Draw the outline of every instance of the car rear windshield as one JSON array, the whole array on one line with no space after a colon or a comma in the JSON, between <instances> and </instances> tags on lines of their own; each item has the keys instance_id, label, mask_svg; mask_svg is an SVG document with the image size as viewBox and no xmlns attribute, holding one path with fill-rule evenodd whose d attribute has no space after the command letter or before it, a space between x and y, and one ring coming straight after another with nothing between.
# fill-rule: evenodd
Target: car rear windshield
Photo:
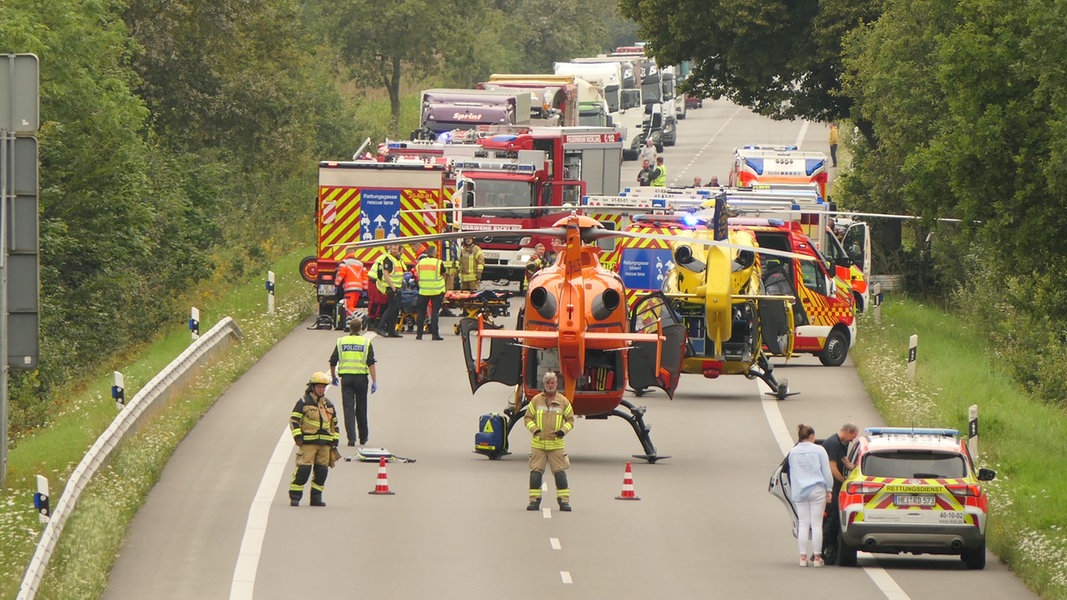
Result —
<instances>
[{"instance_id":1,"label":"car rear windshield","mask_svg":"<svg viewBox=\"0 0 1067 600\"><path fill-rule=\"evenodd\" d=\"M864 475L875 477L910 478L962 478L966 476L966 465L962 455L955 453L898 450L885 452L869 453L864 457L861 468Z\"/></svg>"}]
</instances>

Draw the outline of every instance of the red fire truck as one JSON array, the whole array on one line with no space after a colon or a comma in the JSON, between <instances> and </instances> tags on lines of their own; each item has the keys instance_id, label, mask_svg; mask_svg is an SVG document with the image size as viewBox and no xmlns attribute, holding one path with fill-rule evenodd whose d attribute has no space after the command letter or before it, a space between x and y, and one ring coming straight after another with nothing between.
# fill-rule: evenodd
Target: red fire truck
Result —
<instances>
[{"instance_id":1,"label":"red fire truck","mask_svg":"<svg viewBox=\"0 0 1067 600\"><path fill-rule=\"evenodd\" d=\"M324 161L319 164L319 191L316 209L317 255L305 258L300 267L304 278L318 287L320 325L337 323L334 278L338 264L348 251L347 245L360 240L398 238L446 231L455 226L472 232L486 256L486 277L524 281L526 264L536 243L550 244L551 240L502 238L489 232L505 229L536 228L550 225L567 204L578 206L583 193L618 193L622 144L620 132L612 128L566 127L562 128L528 128L512 133L481 136L454 143L431 142L387 142L380 147L376 160ZM369 265L381 254L381 249L356 250L356 258ZM406 259L413 263L415 248L402 248ZM462 211L445 210L462 206Z\"/></svg>"}]
</instances>

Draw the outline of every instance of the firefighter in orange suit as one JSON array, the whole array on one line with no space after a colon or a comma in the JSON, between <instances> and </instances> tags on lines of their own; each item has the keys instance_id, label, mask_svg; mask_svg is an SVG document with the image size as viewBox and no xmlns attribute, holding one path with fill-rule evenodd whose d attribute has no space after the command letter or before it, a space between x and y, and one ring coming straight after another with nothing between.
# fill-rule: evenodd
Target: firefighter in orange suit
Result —
<instances>
[{"instance_id":1,"label":"firefighter in orange suit","mask_svg":"<svg viewBox=\"0 0 1067 600\"><path fill-rule=\"evenodd\" d=\"M296 458L296 469L290 485L289 492L291 506L298 506L308 479L312 478L310 500L310 506L326 506L322 496L329 469L340 456L336 449L339 440L338 423L334 404L324 395L331 378L324 372L317 372L312 375L302 398L297 401L290 416L290 429L297 447Z\"/></svg>"},{"instance_id":2,"label":"firefighter in orange suit","mask_svg":"<svg viewBox=\"0 0 1067 600\"><path fill-rule=\"evenodd\" d=\"M534 511L539 509L542 497L542 479L546 464L550 467L555 479L557 501L561 511L571 511L570 494L566 471L569 466L569 459L565 451L564 435L573 429L574 421L573 409L568 399L558 392L558 376L550 370L543 375L544 391L535 396L528 404L523 422L532 435L531 450L529 460L530 473L529 484L529 503L527 510Z\"/></svg>"},{"instance_id":3,"label":"firefighter in orange suit","mask_svg":"<svg viewBox=\"0 0 1067 600\"><path fill-rule=\"evenodd\" d=\"M348 315L353 314L357 307L361 296L363 292L364 280L366 276L363 263L355 258L355 254L349 253L339 265L336 280L336 285L343 290Z\"/></svg>"}]
</instances>

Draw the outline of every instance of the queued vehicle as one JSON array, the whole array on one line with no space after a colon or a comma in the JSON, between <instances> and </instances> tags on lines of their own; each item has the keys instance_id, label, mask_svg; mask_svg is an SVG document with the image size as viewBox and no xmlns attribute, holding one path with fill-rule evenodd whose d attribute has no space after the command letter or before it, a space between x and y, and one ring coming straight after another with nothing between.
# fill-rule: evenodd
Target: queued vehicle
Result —
<instances>
[{"instance_id":1,"label":"queued vehicle","mask_svg":"<svg viewBox=\"0 0 1067 600\"><path fill-rule=\"evenodd\" d=\"M965 439L955 429L902 428L880 427L868 429L854 441L849 453L855 467L846 476L838 498L840 525L834 550L838 566L856 566L858 550L873 553L959 555L968 569L984 569L986 562L986 536L989 506L982 484L995 478L996 471L975 467ZM769 491L785 503L793 519L796 533L796 512L790 500L787 474L780 465L772 476ZM824 539L834 534L824 530Z\"/></svg>"}]
</instances>

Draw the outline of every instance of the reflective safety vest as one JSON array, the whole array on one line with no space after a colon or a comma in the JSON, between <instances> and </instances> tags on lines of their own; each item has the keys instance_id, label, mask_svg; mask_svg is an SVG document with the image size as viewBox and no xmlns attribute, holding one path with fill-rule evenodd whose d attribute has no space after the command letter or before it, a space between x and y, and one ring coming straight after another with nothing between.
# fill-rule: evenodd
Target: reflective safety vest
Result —
<instances>
[{"instance_id":1,"label":"reflective safety vest","mask_svg":"<svg viewBox=\"0 0 1067 600\"><path fill-rule=\"evenodd\" d=\"M654 168L658 168L659 172L658 176L650 182L650 185L654 187L666 187L666 181L667 173L665 165L658 165Z\"/></svg>"},{"instance_id":2,"label":"reflective safety vest","mask_svg":"<svg viewBox=\"0 0 1067 600\"><path fill-rule=\"evenodd\" d=\"M365 275L362 261L354 260L344 260L339 266L338 271L337 281L341 283L345 293L363 290L363 280Z\"/></svg>"},{"instance_id":3,"label":"reflective safety vest","mask_svg":"<svg viewBox=\"0 0 1067 600\"><path fill-rule=\"evenodd\" d=\"M436 258L427 256L420 259L416 266L416 275L419 285L419 295L424 296L433 296L445 293L445 281L441 272L442 264L440 260Z\"/></svg>"},{"instance_id":4,"label":"reflective safety vest","mask_svg":"<svg viewBox=\"0 0 1067 600\"><path fill-rule=\"evenodd\" d=\"M571 403L558 391L552 401L548 402L543 392L533 398L528 405L524 419L524 423L533 436L531 442L532 448L550 451L563 449L565 445L564 440L554 433L561 430L566 435L573 427L574 416Z\"/></svg>"},{"instance_id":5,"label":"reflective safety vest","mask_svg":"<svg viewBox=\"0 0 1067 600\"><path fill-rule=\"evenodd\" d=\"M290 429L295 441L306 443L324 445L336 445L339 439L339 433L335 407L331 401L324 397L318 399L309 391L297 402L291 414L290 421Z\"/></svg>"},{"instance_id":6,"label":"reflective safety vest","mask_svg":"<svg viewBox=\"0 0 1067 600\"><path fill-rule=\"evenodd\" d=\"M337 344L338 362L336 371L339 375L354 374L368 374L369 368L366 362L370 343L368 339L361 335L346 335L338 339Z\"/></svg>"},{"instance_id":7,"label":"reflective safety vest","mask_svg":"<svg viewBox=\"0 0 1067 600\"><path fill-rule=\"evenodd\" d=\"M375 262L375 273L380 268L381 277L377 280L377 287L380 292L387 293L389 287L385 280L386 278L390 278L397 290L401 289L403 285L404 270L401 258L385 253ZM392 265L392 269L391 273L385 270L385 262L388 259Z\"/></svg>"},{"instance_id":8,"label":"reflective safety vest","mask_svg":"<svg viewBox=\"0 0 1067 600\"><path fill-rule=\"evenodd\" d=\"M484 256L482 250L475 244L470 251L463 247L460 256L460 278L462 282L471 282L480 280L482 272L484 268Z\"/></svg>"}]
</instances>

